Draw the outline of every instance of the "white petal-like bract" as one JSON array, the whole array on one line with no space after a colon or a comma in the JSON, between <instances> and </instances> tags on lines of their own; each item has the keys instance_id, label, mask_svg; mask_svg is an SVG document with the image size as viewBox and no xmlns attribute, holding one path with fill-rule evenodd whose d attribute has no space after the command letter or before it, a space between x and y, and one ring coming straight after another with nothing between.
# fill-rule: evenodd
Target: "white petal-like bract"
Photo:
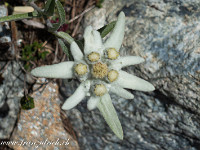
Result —
<instances>
[{"instance_id":1,"label":"white petal-like bract","mask_svg":"<svg viewBox=\"0 0 200 150\"><path fill-rule=\"evenodd\" d=\"M73 69L72 71L74 63L75 62L69 61L67 62L62 62L58 64L44 66L38 67L32 70L31 73L34 76L38 77L55 78L61 78L66 79L73 78Z\"/></svg>"},{"instance_id":2,"label":"white petal-like bract","mask_svg":"<svg viewBox=\"0 0 200 150\"><path fill-rule=\"evenodd\" d=\"M97 97L92 96L92 98L91 96L87 103L87 106L88 110L92 110L96 108L99 102L100 98L100 97L95 96Z\"/></svg>"},{"instance_id":3,"label":"white petal-like bract","mask_svg":"<svg viewBox=\"0 0 200 150\"><path fill-rule=\"evenodd\" d=\"M121 57L118 59L112 62L111 65L112 67L118 70L124 67L137 64L144 62L144 59L142 57L136 56L124 56L126 57Z\"/></svg>"},{"instance_id":4,"label":"white petal-like bract","mask_svg":"<svg viewBox=\"0 0 200 150\"><path fill-rule=\"evenodd\" d=\"M115 85L111 85L110 90L112 92L121 97L125 99L133 99L134 98L133 94L132 94L126 90L120 87Z\"/></svg>"},{"instance_id":5,"label":"white petal-like bract","mask_svg":"<svg viewBox=\"0 0 200 150\"><path fill-rule=\"evenodd\" d=\"M84 83L81 83L74 93L65 101L62 107L63 110L68 110L73 108L74 107L83 100L86 95L87 92L84 85L86 83L82 82Z\"/></svg>"},{"instance_id":6,"label":"white petal-like bract","mask_svg":"<svg viewBox=\"0 0 200 150\"><path fill-rule=\"evenodd\" d=\"M70 49L72 54L75 61L79 61L83 59L83 54L79 47L75 41L73 41L70 46Z\"/></svg>"},{"instance_id":7,"label":"white petal-like bract","mask_svg":"<svg viewBox=\"0 0 200 150\"><path fill-rule=\"evenodd\" d=\"M99 32L95 30L92 30L94 29L90 26L86 27L84 34L84 54L87 55L91 53L92 52L97 52L101 53L102 47L102 39Z\"/></svg>"},{"instance_id":8,"label":"white petal-like bract","mask_svg":"<svg viewBox=\"0 0 200 150\"><path fill-rule=\"evenodd\" d=\"M123 139L123 132L120 121L119 120L115 109L112 103L112 101L109 94L107 92L106 94L102 96L98 105L98 108L102 114L105 120L114 133L121 139Z\"/></svg>"},{"instance_id":9,"label":"white petal-like bract","mask_svg":"<svg viewBox=\"0 0 200 150\"><path fill-rule=\"evenodd\" d=\"M106 49L107 48L115 48L118 52L122 44L124 36L125 24L125 14L122 12L121 12L118 17L118 19L114 28L110 36L107 40L104 45Z\"/></svg>"},{"instance_id":10,"label":"white petal-like bract","mask_svg":"<svg viewBox=\"0 0 200 150\"><path fill-rule=\"evenodd\" d=\"M124 71L119 71L119 77L116 81L116 83L120 85L121 87L130 89L134 90L145 91L151 91L155 90L154 86L150 83L140 78L130 74Z\"/></svg>"}]
</instances>

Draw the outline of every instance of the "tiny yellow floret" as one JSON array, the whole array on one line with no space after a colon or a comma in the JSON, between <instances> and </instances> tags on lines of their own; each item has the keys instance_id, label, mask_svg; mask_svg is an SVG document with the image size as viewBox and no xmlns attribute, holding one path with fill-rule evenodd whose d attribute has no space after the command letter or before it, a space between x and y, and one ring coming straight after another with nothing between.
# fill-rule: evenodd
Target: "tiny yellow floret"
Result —
<instances>
[{"instance_id":1,"label":"tiny yellow floret","mask_svg":"<svg viewBox=\"0 0 200 150\"><path fill-rule=\"evenodd\" d=\"M100 58L100 54L96 52L93 52L88 55L88 60L90 60L92 62L97 62Z\"/></svg>"},{"instance_id":2,"label":"tiny yellow floret","mask_svg":"<svg viewBox=\"0 0 200 150\"><path fill-rule=\"evenodd\" d=\"M96 96L103 96L107 91L107 90L105 86L106 85L100 84L96 84L95 87L94 92Z\"/></svg>"},{"instance_id":3,"label":"tiny yellow floret","mask_svg":"<svg viewBox=\"0 0 200 150\"><path fill-rule=\"evenodd\" d=\"M107 51L107 55L109 59L114 60L118 58L119 54L119 52L117 52L115 48L109 48Z\"/></svg>"},{"instance_id":4,"label":"tiny yellow floret","mask_svg":"<svg viewBox=\"0 0 200 150\"><path fill-rule=\"evenodd\" d=\"M108 72L108 79L111 83L112 82L114 81L118 78L119 74L116 70L112 70Z\"/></svg>"},{"instance_id":5,"label":"tiny yellow floret","mask_svg":"<svg viewBox=\"0 0 200 150\"><path fill-rule=\"evenodd\" d=\"M98 78L103 78L107 75L108 69L107 65L100 62L99 62L95 64L94 64L92 69L92 73L93 77Z\"/></svg>"},{"instance_id":6,"label":"tiny yellow floret","mask_svg":"<svg viewBox=\"0 0 200 150\"><path fill-rule=\"evenodd\" d=\"M86 74L88 72L87 67L87 65L80 63L81 64L77 64L75 67L75 72L79 75L81 76L82 75Z\"/></svg>"}]
</instances>

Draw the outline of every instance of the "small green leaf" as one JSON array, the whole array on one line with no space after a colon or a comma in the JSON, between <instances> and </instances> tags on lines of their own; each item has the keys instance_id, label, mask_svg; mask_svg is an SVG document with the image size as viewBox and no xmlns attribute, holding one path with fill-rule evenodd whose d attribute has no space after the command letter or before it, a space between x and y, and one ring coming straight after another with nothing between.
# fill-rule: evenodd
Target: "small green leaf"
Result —
<instances>
[{"instance_id":1,"label":"small green leaf","mask_svg":"<svg viewBox=\"0 0 200 150\"><path fill-rule=\"evenodd\" d=\"M60 39L58 39L58 41L64 53L69 57L69 51L64 42Z\"/></svg>"},{"instance_id":2,"label":"small green leaf","mask_svg":"<svg viewBox=\"0 0 200 150\"><path fill-rule=\"evenodd\" d=\"M83 53L84 49L84 40L75 40L75 41Z\"/></svg>"},{"instance_id":3,"label":"small green leaf","mask_svg":"<svg viewBox=\"0 0 200 150\"><path fill-rule=\"evenodd\" d=\"M11 15L3 17L0 18L0 22L15 21L19 20L32 18L35 17L40 17L40 15L35 11L33 12L28 13L20 14Z\"/></svg>"},{"instance_id":4,"label":"small green leaf","mask_svg":"<svg viewBox=\"0 0 200 150\"><path fill-rule=\"evenodd\" d=\"M30 71L31 66L30 65L28 62L24 65L24 69L28 71Z\"/></svg>"},{"instance_id":5,"label":"small green leaf","mask_svg":"<svg viewBox=\"0 0 200 150\"><path fill-rule=\"evenodd\" d=\"M59 37L64 39L65 40L70 44L75 40L67 33L65 32L59 32L57 33Z\"/></svg>"},{"instance_id":6,"label":"small green leaf","mask_svg":"<svg viewBox=\"0 0 200 150\"><path fill-rule=\"evenodd\" d=\"M98 30L100 33L102 38L104 38L108 33L112 31L115 26L116 22L117 21L114 21L106 25Z\"/></svg>"},{"instance_id":7,"label":"small green leaf","mask_svg":"<svg viewBox=\"0 0 200 150\"><path fill-rule=\"evenodd\" d=\"M105 1L103 0L96 0L97 2L96 1L96 5L98 8L102 8L102 3Z\"/></svg>"},{"instance_id":8,"label":"small green leaf","mask_svg":"<svg viewBox=\"0 0 200 150\"><path fill-rule=\"evenodd\" d=\"M62 5L59 0L56 0L56 4L59 15L60 26L61 25L65 23L65 17L66 19L65 12L65 11Z\"/></svg>"},{"instance_id":9,"label":"small green leaf","mask_svg":"<svg viewBox=\"0 0 200 150\"><path fill-rule=\"evenodd\" d=\"M22 97L20 102L22 109L28 110L34 108L35 107L34 104L34 99L30 96L26 96Z\"/></svg>"},{"instance_id":10,"label":"small green leaf","mask_svg":"<svg viewBox=\"0 0 200 150\"><path fill-rule=\"evenodd\" d=\"M49 28L48 31L52 32L53 31L57 31L60 27L60 23L54 23L53 25L52 23L52 28Z\"/></svg>"},{"instance_id":11,"label":"small green leaf","mask_svg":"<svg viewBox=\"0 0 200 150\"><path fill-rule=\"evenodd\" d=\"M123 132L120 121L119 120L117 114L113 105L109 94L108 93L102 96L98 105L98 108L103 116L105 120L109 126L116 135L118 137L121 139L123 139Z\"/></svg>"},{"instance_id":12,"label":"small green leaf","mask_svg":"<svg viewBox=\"0 0 200 150\"><path fill-rule=\"evenodd\" d=\"M43 61L45 59L47 54L49 54L49 52L47 51L45 51L41 53L41 57Z\"/></svg>"},{"instance_id":13,"label":"small green leaf","mask_svg":"<svg viewBox=\"0 0 200 150\"><path fill-rule=\"evenodd\" d=\"M48 16L52 16L54 13L55 4L55 0L47 0L47 1L44 8L44 14Z\"/></svg>"},{"instance_id":14,"label":"small green leaf","mask_svg":"<svg viewBox=\"0 0 200 150\"><path fill-rule=\"evenodd\" d=\"M56 0L55 3L58 11L59 19L59 23L57 23L53 24L53 27L48 29L50 32L55 31L57 31L60 27L62 25L65 23L65 17L66 19L65 12L65 11L62 5L59 0Z\"/></svg>"}]
</instances>

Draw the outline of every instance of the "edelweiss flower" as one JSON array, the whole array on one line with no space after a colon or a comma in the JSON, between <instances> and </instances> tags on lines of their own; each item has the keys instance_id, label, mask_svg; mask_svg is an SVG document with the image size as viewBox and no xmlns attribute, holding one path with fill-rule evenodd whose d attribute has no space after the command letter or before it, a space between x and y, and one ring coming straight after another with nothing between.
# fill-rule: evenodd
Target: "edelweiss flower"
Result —
<instances>
[{"instance_id":1,"label":"edelweiss flower","mask_svg":"<svg viewBox=\"0 0 200 150\"><path fill-rule=\"evenodd\" d=\"M85 29L84 36L84 55L82 52L76 43L77 42L72 42L70 46L71 52L75 60L52 65L39 67L31 71L32 75L39 77L54 78L62 78L67 79L74 78L78 78L81 82L80 86L76 90L73 95L68 98L63 105L61 109L68 110L74 107L83 100L85 96L90 96L90 97L87 103L87 108L91 110L97 107L99 108L101 112L103 111L103 115L106 121L106 116L109 111L113 111L115 113L113 117L118 120L117 116L113 106L111 102L110 97L108 93L114 93L126 99L133 99L134 96L124 88L135 90L144 91L154 91L154 86L148 82L126 72L121 70L121 68L132 65L138 64L144 61L144 59L140 57L136 56L130 56L120 57L119 52L120 47L121 47L124 35L125 21L125 16L122 11L119 16L113 31L108 39L103 43L99 32L95 30L90 26ZM101 110L103 108L99 105L110 105L110 110ZM123 139L123 133L119 133L122 137ZM113 122L109 123L111 127Z\"/></svg>"}]
</instances>

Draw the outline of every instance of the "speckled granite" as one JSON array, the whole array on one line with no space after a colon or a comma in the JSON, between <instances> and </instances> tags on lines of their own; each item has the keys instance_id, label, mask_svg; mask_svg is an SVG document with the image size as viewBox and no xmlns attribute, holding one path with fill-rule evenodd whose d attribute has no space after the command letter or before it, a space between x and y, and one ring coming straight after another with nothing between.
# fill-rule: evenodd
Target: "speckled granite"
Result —
<instances>
[{"instance_id":1,"label":"speckled granite","mask_svg":"<svg viewBox=\"0 0 200 150\"><path fill-rule=\"evenodd\" d=\"M54 83L50 83L42 86L43 87L39 88L41 85L37 84L33 86L35 91L31 96L34 98L35 108L30 110L21 110L20 116L16 127L10 141L18 141L19 144L14 145L9 147L11 147L16 150L32 150L36 149L43 150L78 150L79 148L78 144L64 129L60 115L60 100L58 97L58 86ZM32 145L24 142L29 142L36 143ZM42 80L38 80L38 83L43 83Z\"/></svg>"},{"instance_id":2,"label":"speckled granite","mask_svg":"<svg viewBox=\"0 0 200 150\"><path fill-rule=\"evenodd\" d=\"M70 119L77 134L80 147L84 150L102 149L109 150L111 149L120 150L199 150L200 148L200 85L200 52L199 48L200 42L200 0L194 0L128 0L124 1L118 0L108 0L103 3L103 8L93 10L86 15L83 23L84 26L91 25L98 29L104 24L115 20L120 11L124 11L126 15L126 22L125 37L121 51L122 56L127 54L140 56L146 59L145 63L131 67L124 68L129 72L147 80L153 84L157 89L153 92L143 92L131 91L135 96L133 100L127 100L120 98L112 94L112 99L115 106L124 131L124 140L122 141L116 138L103 119L98 110L88 111L86 105L87 100L85 100L74 109L66 112ZM65 98L71 95L76 88L78 83L74 82L65 83L61 89L61 93Z\"/></svg>"}]
</instances>

